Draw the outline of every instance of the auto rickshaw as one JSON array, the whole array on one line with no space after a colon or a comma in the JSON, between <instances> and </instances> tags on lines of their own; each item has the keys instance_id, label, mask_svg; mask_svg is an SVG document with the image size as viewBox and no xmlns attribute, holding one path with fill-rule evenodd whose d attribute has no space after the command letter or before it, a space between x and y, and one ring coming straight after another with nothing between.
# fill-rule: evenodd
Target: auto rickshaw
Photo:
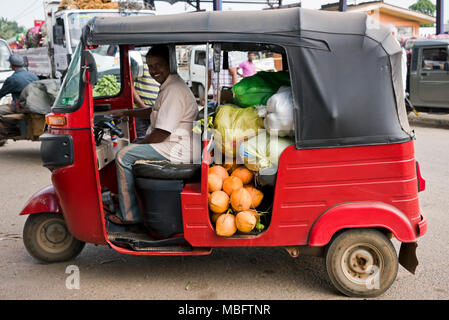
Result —
<instances>
[{"instance_id":1,"label":"auto rickshaw","mask_svg":"<svg viewBox=\"0 0 449 320\"><path fill-rule=\"evenodd\" d=\"M19 215L29 215L24 228L24 243L30 254L41 261L50 262L72 259L81 251L85 243L109 246L120 253L134 255L207 255L216 247L283 247L291 256L314 255L325 258L329 278L337 289L347 296L370 297L384 293L395 280L399 263L414 274L417 265L416 250L418 238L427 232L427 221L419 205L418 193L426 187L414 155L414 134L408 124L404 102L401 74L401 48L387 29L372 22L365 13L337 13L293 8L269 11L207 12L145 17L96 17L87 24L51 114L47 115L48 133L41 136L41 152L43 165L52 171L52 185L34 194ZM147 199L169 218L177 214L183 232L160 238L154 237L141 226L117 226L104 219L113 195L118 192L114 153L135 138L134 120L115 122L109 112L133 106L132 84L128 51L141 46L151 46L156 44L168 44L173 55L170 64L171 72L176 72L175 46L194 44L213 46L215 52L271 50L281 55L283 70L288 70L294 99L294 144L285 149L280 156L269 207L269 225L260 233L221 237L216 234L208 210L208 170L213 161L213 136L204 128L201 147L196 150L201 162L197 164L150 163L133 172L143 185L152 185L151 191L139 193L144 207ZM96 63L92 53L106 45L117 45L120 49L120 90L118 94L93 99L92 87L97 81ZM390 240L394 236L402 244L398 255ZM202 113L206 124L211 111L206 107Z\"/></svg>"}]
</instances>

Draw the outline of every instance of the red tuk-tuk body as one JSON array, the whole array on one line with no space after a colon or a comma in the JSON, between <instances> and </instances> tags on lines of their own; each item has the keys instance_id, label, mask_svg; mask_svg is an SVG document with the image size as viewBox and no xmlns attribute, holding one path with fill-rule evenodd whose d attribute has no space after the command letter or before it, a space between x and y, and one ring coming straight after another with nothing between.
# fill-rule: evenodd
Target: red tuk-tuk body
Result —
<instances>
[{"instance_id":1,"label":"red tuk-tuk body","mask_svg":"<svg viewBox=\"0 0 449 320\"><path fill-rule=\"evenodd\" d=\"M425 188L414 153L413 138L404 119L405 105L396 97L401 95L396 86L400 81L391 81L398 62L391 57L400 56L400 47L396 53L397 44L371 41L366 49L372 52L375 44L392 65L369 69L383 79L374 77L373 87L387 78L386 104L378 103L379 111L367 106L358 116L367 118L365 126L353 125L349 119L356 109L348 111L341 107L351 102L345 98L354 92L348 90L343 98L336 91L327 106L325 96L333 94L321 88L331 85L319 77L321 66L330 70L334 65L308 65L315 57L309 52L316 49L319 55L333 53L338 56L339 44L347 35L343 30L334 44L335 30L325 39L292 45L290 33L283 38L276 31L289 32L285 24L301 17L301 34L316 28L318 33L306 36L322 37L323 32L315 24L334 19L335 26L341 24L342 16L299 9L252 13L212 13L136 18L97 18L90 22L65 79L52 113L47 116L48 132L41 137L43 164L52 170L52 186L38 192L27 203L20 215L29 215L24 231L24 242L29 252L42 261L58 261L71 259L81 251L84 243L106 244L118 252L134 255L208 255L214 247L285 247L292 256L308 253L325 256L331 281L344 295L371 296L384 292L394 280L397 270L397 256L388 238L394 237L402 244L399 262L413 273L417 265L415 253L417 239L427 232L427 222L419 207L418 192ZM290 66L293 88L300 83L303 89L299 111L295 113L296 143L285 149L280 156L273 193L269 226L263 232L254 234L237 234L231 237L218 237L211 221L208 205L208 169L213 162L212 139L203 140L199 181L186 181L180 195L182 212L183 244L168 242L164 248L163 239L152 239L129 236L128 244L119 239L126 238L106 220L103 189L117 194L117 176L113 155L122 145L115 147L111 142L103 153L95 135L95 116L104 114L103 107L107 105L107 111L133 107L131 71L129 53L134 44L219 42L223 44L239 40L255 46L268 41L283 46ZM97 75L93 53L97 45L110 44L120 47L121 90L114 96L97 98L92 94ZM253 20L253 24L267 29L257 33L245 24L241 33L237 35L229 30L239 25L231 22ZM135 138L134 122L131 118L125 125L125 136L120 141L127 144ZM365 286L376 273L374 266L380 269L380 288ZM329 113L315 119L323 130L317 131L317 124L308 124L305 116L316 117L316 110ZM385 121L371 121L386 131L384 136L375 132L369 120L376 116L384 117ZM167 39L158 35L168 22L173 23L173 31ZM187 20L195 19L199 34L186 36L184 31L193 27ZM355 25L366 21L366 15L351 15ZM338 259L362 264L344 269ZM303 61L296 77L294 57ZM306 109L310 105L319 101L328 107ZM318 80L305 83L303 77L312 75ZM262 14L272 24L260 23ZM360 96L369 105L374 98ZM142 36L138 29L153 31ZM362 131L361 138L353 136L357 130ZM364 62L377 63L378 57L369 60ZM307 94L316 96L311 103ZM354 39L364 38L356 32ZM339 124L339 116L347 118ZM370 34L371 38L385 38ZM308 68L318 69L312 74ZM322 118L330 119L327 124Z\"/></svg>"}]
</instances>

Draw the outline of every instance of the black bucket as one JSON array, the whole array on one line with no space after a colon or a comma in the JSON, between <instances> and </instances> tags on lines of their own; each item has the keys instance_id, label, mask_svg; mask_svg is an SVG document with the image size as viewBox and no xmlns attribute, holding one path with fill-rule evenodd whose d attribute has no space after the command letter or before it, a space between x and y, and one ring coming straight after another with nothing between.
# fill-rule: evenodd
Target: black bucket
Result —
<instances>
[{"instance_id":1,"label":"black bucket","mask_svg":"<svg viewBox=\"0 0 449 320\"><path fill-rule=\"evenodd\" d=\"M181 193L184 187L183 180L164 180L141 178L136 178L136 188L142 203L142 209L144 225L150 232L159 237L166 238L179 233L183 233L181 198Z\"/></svg>"}]
</instances>

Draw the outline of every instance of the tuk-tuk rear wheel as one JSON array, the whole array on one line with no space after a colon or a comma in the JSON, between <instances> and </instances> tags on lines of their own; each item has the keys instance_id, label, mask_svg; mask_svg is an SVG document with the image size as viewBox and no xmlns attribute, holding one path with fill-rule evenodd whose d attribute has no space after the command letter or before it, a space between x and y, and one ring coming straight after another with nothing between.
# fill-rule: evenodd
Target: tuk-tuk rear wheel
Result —
<instances>
[{"instance_id":1,"label":"tuk-tuk rear wheel","mask_svg":"<svg viewBox=\"0 0 449 320\"><path fill-rule=\"evenodd\" d=\"M62 215L55 213L41 213L28 216L23 232L23 240L26 248L30 255L40 261L48 263L53 262L67 261L75 257L81 252L85 245L85 243L73 237L68 230L66 224Z\"/></svg>"},{"instance_id":2,"label":"tuk-tuk rear wheel","mask_svg":"<svg viewBox=\"0 0 449 320\"><path fill-rule=\"evenodd\" d=\"M0 147L4 145L5 145L7 140L3 139L4 140L0 140Z\"/></svg>"},{"instance_id":3,"label":"tuk-tuk rear wheel","mask_svg":"<svg viewBox=\"0 0 449 320\"><path fill-rule=\"evenodd\" d=\"M372 297L377 296L385 292L392 284L395 281L398 270L398 261L396 251L390 240L382 232L372 229L356 229L345 231L337 236L333 240L327 250L326 257L326 265L329 276L333 284L339 291L348 296L357 297Z\"/></svg>"}]
</instances>

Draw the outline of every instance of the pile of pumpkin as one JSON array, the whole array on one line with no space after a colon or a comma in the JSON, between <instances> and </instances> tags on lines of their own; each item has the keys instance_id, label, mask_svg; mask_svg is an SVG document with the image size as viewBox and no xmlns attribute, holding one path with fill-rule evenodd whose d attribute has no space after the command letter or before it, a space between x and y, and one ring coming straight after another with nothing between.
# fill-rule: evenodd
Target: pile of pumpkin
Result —
<instances>
[{"instance_id":1,"label":"pile of pumpkin","mask_svg":"<svg viewBox=\"0 0 449 320\"><path fill-rule=\"evenodd\" d=\"M208 177L209 198L208 201L211 214L211 219L215 226L216 234L220 236L229 237L233 235L238 231L245 233L251 232L253 230L261 231L265 228L260 222L261 213L257 212L256 208L261 204L264 194L254 187L254 173L243 166L225 164L224 166L214 165L209 168Z\"/></svg>"}]
</instances>

